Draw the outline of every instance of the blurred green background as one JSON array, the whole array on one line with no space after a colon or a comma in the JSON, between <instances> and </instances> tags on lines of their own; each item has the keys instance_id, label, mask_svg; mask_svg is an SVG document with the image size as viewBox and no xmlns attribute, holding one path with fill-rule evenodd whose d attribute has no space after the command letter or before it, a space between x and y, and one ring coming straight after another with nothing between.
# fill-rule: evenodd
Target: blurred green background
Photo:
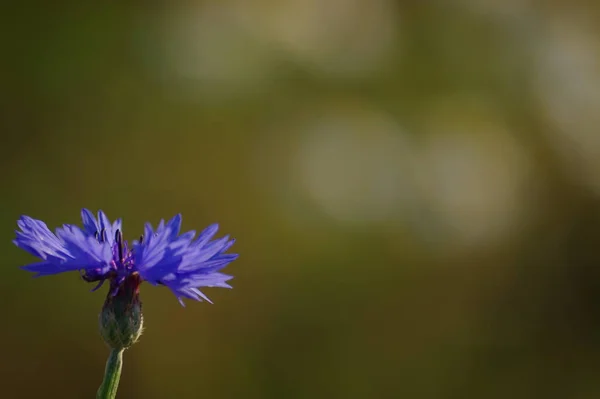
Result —
<instances>
[{"instance_id":1,"label":"blurred green background","mask_svg":"<svg viewBox=\"0 0 600 399\"><path fill-rule=\"evenodd\" d=\"M130 241L142 233L143 223L183 213L185 230L199 230L214 222L238 240L234 248L242 256L225 270L234 275L233 290L205 289L215 304L190 303L183 309L168 290L142 285L146 327L142 340L126 353L119 398L130 398L571 398L596 398L600 393L600 10L594 1L460 0L453 1L333 0L217 0L176 2L125 2L105 4L31 2L8 6L0 13L2 64L0 68L2 200L0 210L3 276L0 280L2 322L0 376L3 398L91 398L101 381L108 352L97 333L97 319L106 291L92 293L76 273L36 279L17 268L34 260L11 244L20 214L42 219L51 227L78 222L80 208L103 209L111 218L124 217L125 235Z\"/></svg>"}]
</instances>

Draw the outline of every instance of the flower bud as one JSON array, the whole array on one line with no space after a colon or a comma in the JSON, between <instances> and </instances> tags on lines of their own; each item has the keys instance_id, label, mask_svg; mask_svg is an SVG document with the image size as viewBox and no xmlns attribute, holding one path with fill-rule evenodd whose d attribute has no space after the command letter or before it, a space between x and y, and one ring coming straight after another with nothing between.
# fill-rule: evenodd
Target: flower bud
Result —
<instances>
[{"instance_id":1,"label":"flower bud","mask_svg":"<svg viewBox=\"0 0 600 399\"><path fill-rule=\"evenodd\" d=\"M111 349L125 349L137 342L142 333L143 323L142 305L139 299L139 287L141 280L137 273L129 274L117 287L116 283L111 282L111 289L108 294L101 313L99 317L100 332L104 340Z\"/></svg>"}]
</instances>

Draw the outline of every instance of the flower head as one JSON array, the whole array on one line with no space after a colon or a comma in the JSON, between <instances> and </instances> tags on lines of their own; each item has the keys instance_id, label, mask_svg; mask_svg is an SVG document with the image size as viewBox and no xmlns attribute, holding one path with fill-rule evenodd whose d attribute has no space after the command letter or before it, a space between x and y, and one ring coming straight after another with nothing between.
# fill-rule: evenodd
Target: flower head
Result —
<instances>
[{"instance_id":1,"label":"flower head","mask_svg":"<svg viewBox=\"0 0 600 399\"><path fill-rule=\"evenodd\" d=\"M219 287L232 288L226 282L233 277L219 272L239 255L225 253L235 242L227 236L216 240L212 240L218 229L216 224L209 226L195 239L195 231L180 234L182 217L178 215L167 222L161 221L155 231L148 222L142 237L131 246L123 239L121 218L112 223L101 210L96 217L87 208L81 212L83 228L72 225L64 225L51 232L44 222L23 215L17 223L20 230L16 231L15 245L41 259L41 261L21 267L39 277L72 271L80 271L85 282L99 282L94 291L108 279L111 286L111 295L115 295L125 286L130 287L125 281L146 281L153 285L165 285L174 293L183 306L183 298L211 301L198 289L202 287Z\"/></svg>"}]
</instances>

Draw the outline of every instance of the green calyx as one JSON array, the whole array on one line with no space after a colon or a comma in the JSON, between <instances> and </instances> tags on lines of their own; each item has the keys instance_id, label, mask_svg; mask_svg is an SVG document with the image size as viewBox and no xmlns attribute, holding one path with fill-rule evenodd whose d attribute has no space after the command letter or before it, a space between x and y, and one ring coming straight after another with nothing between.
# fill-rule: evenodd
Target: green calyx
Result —
<instances>
[{"instance_id":1,"label":"green calyx","mask_svg":"<svg viewBox=\"0 0 600 399\"><path fill-rule=\"evenodd\" d=\"M119 287L116 296L109 292L99 317L100 331L102 337L106 343L111 349L122 350L129 347L138 341L142 333L143 323L142 305L139 299L139 286L141 282L140 278L136 273L127 277Z\"/></svg>"}]
</instances>

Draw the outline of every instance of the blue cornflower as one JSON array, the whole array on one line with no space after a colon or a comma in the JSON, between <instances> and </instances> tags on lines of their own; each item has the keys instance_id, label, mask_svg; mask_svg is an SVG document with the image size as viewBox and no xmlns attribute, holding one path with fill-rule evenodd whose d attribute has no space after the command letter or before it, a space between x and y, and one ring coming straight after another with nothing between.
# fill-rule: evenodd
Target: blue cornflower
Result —
<instances>
[{"instance_id":1,"label":"blue cornflower","mask_svg":"<svg viewBox=\"0 0 600 399\"><path fill-rule=\"evenodd\" d=\"M21 267L37 276L43 276L78 270L86 282L98 282L95 291L108 279L110 288L99 316L100 334L111 350L106 366L104 379L97 393L97 399L115 399L122 368L123 352L141 337L144 321L139 293L140 282L146 281L154 285L165 285L174 293L183 306L183 298L211 301L199 290L199 287L217 287L232 288L226 282L233 277L219 272L239 255L225 253L235 242L227 236L212 241L219 225L214 224L203 230L195 240L195 231L179 234L182 220L181 215L176 216L166 223L162 219L155 231L147 222L143 235L130 246L123 238L121 218L112 223L101 210L96 218L88 209L82 209L83 228L72 225L64 225L51 232L44 222L23 215L19 220L14 244L37 257L42 261Z\"/></svg>"},{"instance_id":2,"label":"blue cornflower","mask_svg":"<svg viewBox=\"0 0 600 399\"><path fill-rule=\"evenodd\" d=\"M13 243L42 260L39 262L23 266L24 270L34 272L36 277L72 271L80 271L85 281L98 283L94 290L100 287L107 279L110 283L110 295L115 296L121 290L133 289L136 293L141 282L146 281L153 285L165 285L174 293L183 306L183 298L211 301L197 288L202 287L217 287L232 288L226 282L233 277L219 272L239 255L225 253L235 242L227 236L216 240L212 240L218 229L218 224L209 225L194 241L195 231L179 234L182 218L179 214L166 223L162 219L155 231L150 223L145 224L144 235L130 247L122 235L121 218L111 223L103 211L99 211L97 219L88 209L82 209L83 228L73 225L64 225L51 232L44 222L23 215L17 223L20 229Z\"/></svg>"}]
</instances>

